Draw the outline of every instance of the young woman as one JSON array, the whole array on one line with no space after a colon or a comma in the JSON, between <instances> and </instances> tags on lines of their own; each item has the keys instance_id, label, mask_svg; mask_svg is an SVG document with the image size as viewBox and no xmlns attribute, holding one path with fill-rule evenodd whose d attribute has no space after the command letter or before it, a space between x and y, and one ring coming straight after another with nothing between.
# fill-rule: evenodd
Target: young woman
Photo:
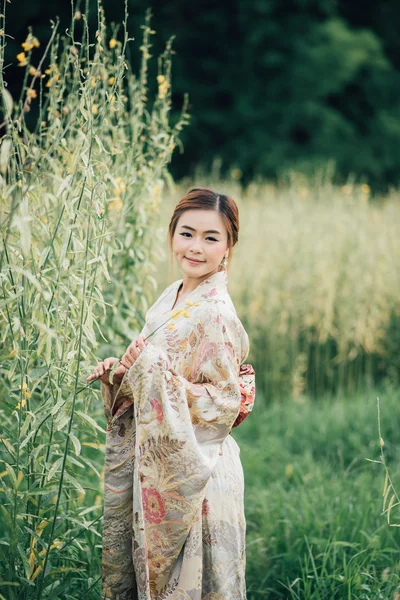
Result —
<instances>
[{"instance_id":1,"label":"young woman","mask_svg":"<svg viewBox=\"0 0 400 600\"><path fill-rule=\"evenodd\" d=\"M121 359L112 386L106 372L119 358L111 357L98 364L88 380L101 376L102 393L107 421L103 539L103 600L242 600L246 598L245 581L245 522L243 500L244 481L238 445L230 434L232 427L240 423L251 410L255 393L254 371L250 365L242 365L249 352L249 337L237 315L227 289L227 263L238 240L238 209L233 199L206 188L193 188L176 206L169 225L169 243L174 256L183 273L183 278L168 286L148 312L143 330Z\"/></svg>"}]
</instances>

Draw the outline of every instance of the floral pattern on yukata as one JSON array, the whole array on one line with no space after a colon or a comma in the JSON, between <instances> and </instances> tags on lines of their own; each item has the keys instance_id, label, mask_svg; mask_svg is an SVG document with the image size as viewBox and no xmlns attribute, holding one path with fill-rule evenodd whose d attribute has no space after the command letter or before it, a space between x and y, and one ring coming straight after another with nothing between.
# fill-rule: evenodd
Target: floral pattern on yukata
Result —
<instances>
[{"instance_id":1,"label":"floral pattern on yukata","mask_svg":"<svg viewBox=\"0 0 400 600\"><path fill-rule=\"evenodd\" d=\"M255 380L251 365L242 365L249 352L249 340L228 293L226 271L220 271L205 280L172 310L182 279L170 285L148 311L142 333L145 337L158 329L119 385L102 384L101 390L107 422L103 535L103 600L242 600L246 599L245 580L245 522L243 501L244 481L238 445L230 434L232 427L248 415L254 402Z\"/></svg>"}]
</instances>

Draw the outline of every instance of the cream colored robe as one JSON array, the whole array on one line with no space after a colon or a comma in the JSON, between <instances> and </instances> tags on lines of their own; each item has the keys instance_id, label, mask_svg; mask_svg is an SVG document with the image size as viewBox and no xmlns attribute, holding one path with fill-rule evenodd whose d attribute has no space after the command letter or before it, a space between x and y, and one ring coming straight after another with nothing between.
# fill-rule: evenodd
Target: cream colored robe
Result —
<instances>
[{"instance_id":1,"label":"cream colored robe","mask_svg":"<svg viewBox=\"0 0 400 600\"><path fill-rule=\"evenodd\" d=\"M176 281L165 290L148 312L142 333L145 337L161 325L137 360L125 375L120 386L103 384L101 388L108 425L106 444L105 487L103 533L103 600L245 600L245 522L243 500L244 483L238 445L229 433L240 409L239 368L248 355L249 340L228 293L226 271L219 271L203 282L172 310L182 280Z\"/></svg>"}]
</instances>

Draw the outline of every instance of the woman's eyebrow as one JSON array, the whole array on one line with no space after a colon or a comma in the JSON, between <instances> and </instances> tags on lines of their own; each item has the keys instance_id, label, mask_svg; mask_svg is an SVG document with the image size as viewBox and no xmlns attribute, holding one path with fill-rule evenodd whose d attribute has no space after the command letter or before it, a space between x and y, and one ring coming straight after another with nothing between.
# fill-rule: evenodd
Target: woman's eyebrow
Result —
<instances>
[{"instance_id":1,"label":"woman's eyebrow","mask_svg":"<svg viewBox=\"0 0 400 600\"><path fill-rule=\"evenodd\" d=\"M206 230L208 231L204 231L204 233L210 233L219 234L221 233L217 230ZM185 225L181 225L182 228L188 229L195 232L197 230L189 226Z\"/></svg>"}]
</instances>

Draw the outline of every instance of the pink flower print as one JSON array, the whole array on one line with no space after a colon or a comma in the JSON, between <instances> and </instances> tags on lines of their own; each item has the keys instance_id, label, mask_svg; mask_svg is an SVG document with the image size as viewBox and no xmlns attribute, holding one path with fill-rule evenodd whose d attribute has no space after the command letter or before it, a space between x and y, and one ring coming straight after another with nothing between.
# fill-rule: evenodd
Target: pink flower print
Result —
<instances>
[{"instance_id":1,"label":"pink flower print","mask_svg":"<svg viewBox=\"0 0 400 600\"><path fill-rule=\"evenodd\" d=\"M203 339L199 345L193 361L192 370L192 376L195 378L207 362L215 357L217 350L217 344L206 339Z\"/></svg>"},{"instance_id":2,"label":"pink flower print","mask_svg":"<svg viewBox=\"0 0 400 600\"><path fill-rule=\"evenodd\" d=\"M153 397L154 398L150 398L150 403L152 408L155 412L156 414L156 418L159 423L162 423L163 419L163 413L162 406L160 402L157 398Z\"/></svg>"},{"instance_id":3,"label":"pink flower print","mask_svg":"<svg viewBox=\"0 0 400 600\"><path fill-rule=\"evenodd\" d=\"M166 514L166 507L165 502L160 493L154 488L143 488L142 493L143 505L145 518L149 523L156 524L160 524L164 518Z\"/></svg>"},{"instance_id":4,"label":"pink flower print","mask_svg":"<svg viewBox=\"0 0 400 600\"><path fill-rule=\"evenodd\" d=\"M218 293L218 292L217 288L212 288L206 295L207 297L211 297L217 295Z\"/></svg>"}]
</instances>

